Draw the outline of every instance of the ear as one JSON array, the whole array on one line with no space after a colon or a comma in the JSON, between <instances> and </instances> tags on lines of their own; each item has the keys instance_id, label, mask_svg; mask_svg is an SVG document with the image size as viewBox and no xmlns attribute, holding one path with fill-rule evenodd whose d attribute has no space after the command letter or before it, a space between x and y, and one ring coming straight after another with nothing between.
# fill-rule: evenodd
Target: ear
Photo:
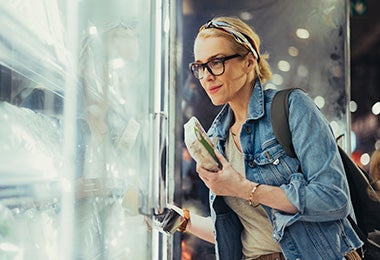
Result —
<instances>
[{"instance_id":1,"label":"ear","mask_svg":"<svg viewBox=\"0 0 380 260\"><path fill-rule=\"evenodd\" d=\"M247 59L247 68L248 70L252 70L254 69L256 64L256 60L252 53L249 53Z\"/></svg>"},{"instance_id":2,"label":"ear","mask_svg":"<svg viewBox=\"0 0 380 260\"><path fill-rule=\"evenodd\" d=\"M248 59L248 67L253 66L254 65L255 61L254 59Z\"/></svg>"}]
</instances>

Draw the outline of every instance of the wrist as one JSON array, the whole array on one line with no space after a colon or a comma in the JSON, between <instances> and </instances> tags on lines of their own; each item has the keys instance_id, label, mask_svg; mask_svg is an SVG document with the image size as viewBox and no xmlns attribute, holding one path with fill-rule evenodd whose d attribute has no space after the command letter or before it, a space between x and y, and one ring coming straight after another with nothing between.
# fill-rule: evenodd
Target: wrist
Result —
<instances>
[{"instance_id":1,"label":"wrist","mask_svg":"<svg viewBox=\"0 0 380 260\"><path fill-rule=\"evenodd\" d=\"M242 180L242 185L238 188L236 189L237 193L235 196L246 200L249 201L249 196L252 190L253 185L256 185L256 183L251 181L247 179L246 178L243 182Z\"/></svg>"},{"instance_id":2,"label":"wrist","mask_svg":"<svg viewBox=\"0 0 380 260\"><path fill-rule=\"evenodd\" d=\"M185 208L183 210L183 219L180 225L177 230L181 232L185 232L188 225L190 221L190 213L189 209Z\"/></svg>"},{"instance_id":3,"label":"wrist","mask_svg":"<svg viewBox=\"0 0 380 260\"><path fill-rule=\"evenodd\" d=\"M255 183L251 182L250 192L249 194L248 201L249 205L253 206L251 207L256 207L260 205L260 203L255 199L255 195L257 191L257 190L261 184L262 183Z\"/></svg>"}]
</instances>

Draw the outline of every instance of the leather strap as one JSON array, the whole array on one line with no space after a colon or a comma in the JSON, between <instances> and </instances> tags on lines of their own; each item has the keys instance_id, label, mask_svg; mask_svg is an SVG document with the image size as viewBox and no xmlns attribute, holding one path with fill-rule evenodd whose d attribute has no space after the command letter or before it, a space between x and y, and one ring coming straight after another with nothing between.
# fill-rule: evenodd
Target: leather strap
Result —
<instances>
[{"instance_id":1,"label":"leather strap","mask_svg":"<svg viewBox=\"0 0 380 260\"><path fill-rule=\"evenodd\" d=\"M275 253L264 255L263 255L257 258L259 260L285 260L285 258L282 253L278 252L279 253Z\"/></svg>"},{"instance_id":2,"label":"leather strap","mask_svg":"<svg viewBox=\"0 0 380 260\"><path fill-rule=\"evenodd\" d=\"M183 232L187 231L186 230L187 225L190 220L190 213L189 209L185 208L183 210L184 215L184 219L183 220L178 228L178 231Z\"/></svg>"},{"instance_id":3,"label":"leather strap","mask_svg":"<svg viewBox=\"0 0 380 260\"><path fill-rule=\"evenodd\" d=\"M272 128L276 138L283 148L288 156L295 158L296 157L292 141L292 138L288 121L289 116L288 99L289 95L293 90L298 88L292 88L288 89L284 89L277 92L273 98L271 106L271 118Z\"/></svg>"}]
</instances>

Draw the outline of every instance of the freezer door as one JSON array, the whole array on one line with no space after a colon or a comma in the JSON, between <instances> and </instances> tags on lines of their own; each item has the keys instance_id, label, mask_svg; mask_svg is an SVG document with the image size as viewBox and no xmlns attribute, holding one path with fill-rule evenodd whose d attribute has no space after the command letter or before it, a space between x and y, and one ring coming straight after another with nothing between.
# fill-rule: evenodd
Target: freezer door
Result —
<instances>
[{"instance_id":1,"label":"freezer door","mask_svg":"<svg viewBox=\"0 0 380 260\"><path fill-rule=\"evenodd\" d=\"M0 8L2 29L0 33L0 234L0 259L159 259L170 258L167 236L152 228L152 214L162 212L167 201L167 159L168 117L165 86L162 82L169 69L162 56L168 53L163 26L164 9L168 3L151 0L81 0L38 0L34 1L13 1L2 4Z\"/></svg>"}]
</instances>

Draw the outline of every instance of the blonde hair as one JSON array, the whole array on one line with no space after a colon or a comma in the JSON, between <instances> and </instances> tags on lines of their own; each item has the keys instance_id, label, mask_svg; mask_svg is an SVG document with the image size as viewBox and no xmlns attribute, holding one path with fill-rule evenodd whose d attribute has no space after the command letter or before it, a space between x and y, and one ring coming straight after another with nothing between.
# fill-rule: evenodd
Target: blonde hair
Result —
<instances>
[{"instance_id":1,"label":"blonde hair","mask_svg":"<svg viewBox=\"0 0 380 260\"><path fill-rule=\"evenodd\" d=\"M211 20L214 21L227 23L233 27L237 31L243 34L251 44L252 46L257 52L259 59L257 59L257 65L255 69L256 74L260 79L263 83L270 79L272 75L272 71L268 62L269 54L266 53L262 54L260 52L260 47L261 41L259 37L251 27L240 19L233 17L217 17ZM202 30L203 26L198 34L196 38L219 37L223 37L230 43L232 48L239 54L243 55L247 53L248 48L242 44L236 41L234 37L230 34L218 29L210 28Z\"/></svg>"}]
</instances>

